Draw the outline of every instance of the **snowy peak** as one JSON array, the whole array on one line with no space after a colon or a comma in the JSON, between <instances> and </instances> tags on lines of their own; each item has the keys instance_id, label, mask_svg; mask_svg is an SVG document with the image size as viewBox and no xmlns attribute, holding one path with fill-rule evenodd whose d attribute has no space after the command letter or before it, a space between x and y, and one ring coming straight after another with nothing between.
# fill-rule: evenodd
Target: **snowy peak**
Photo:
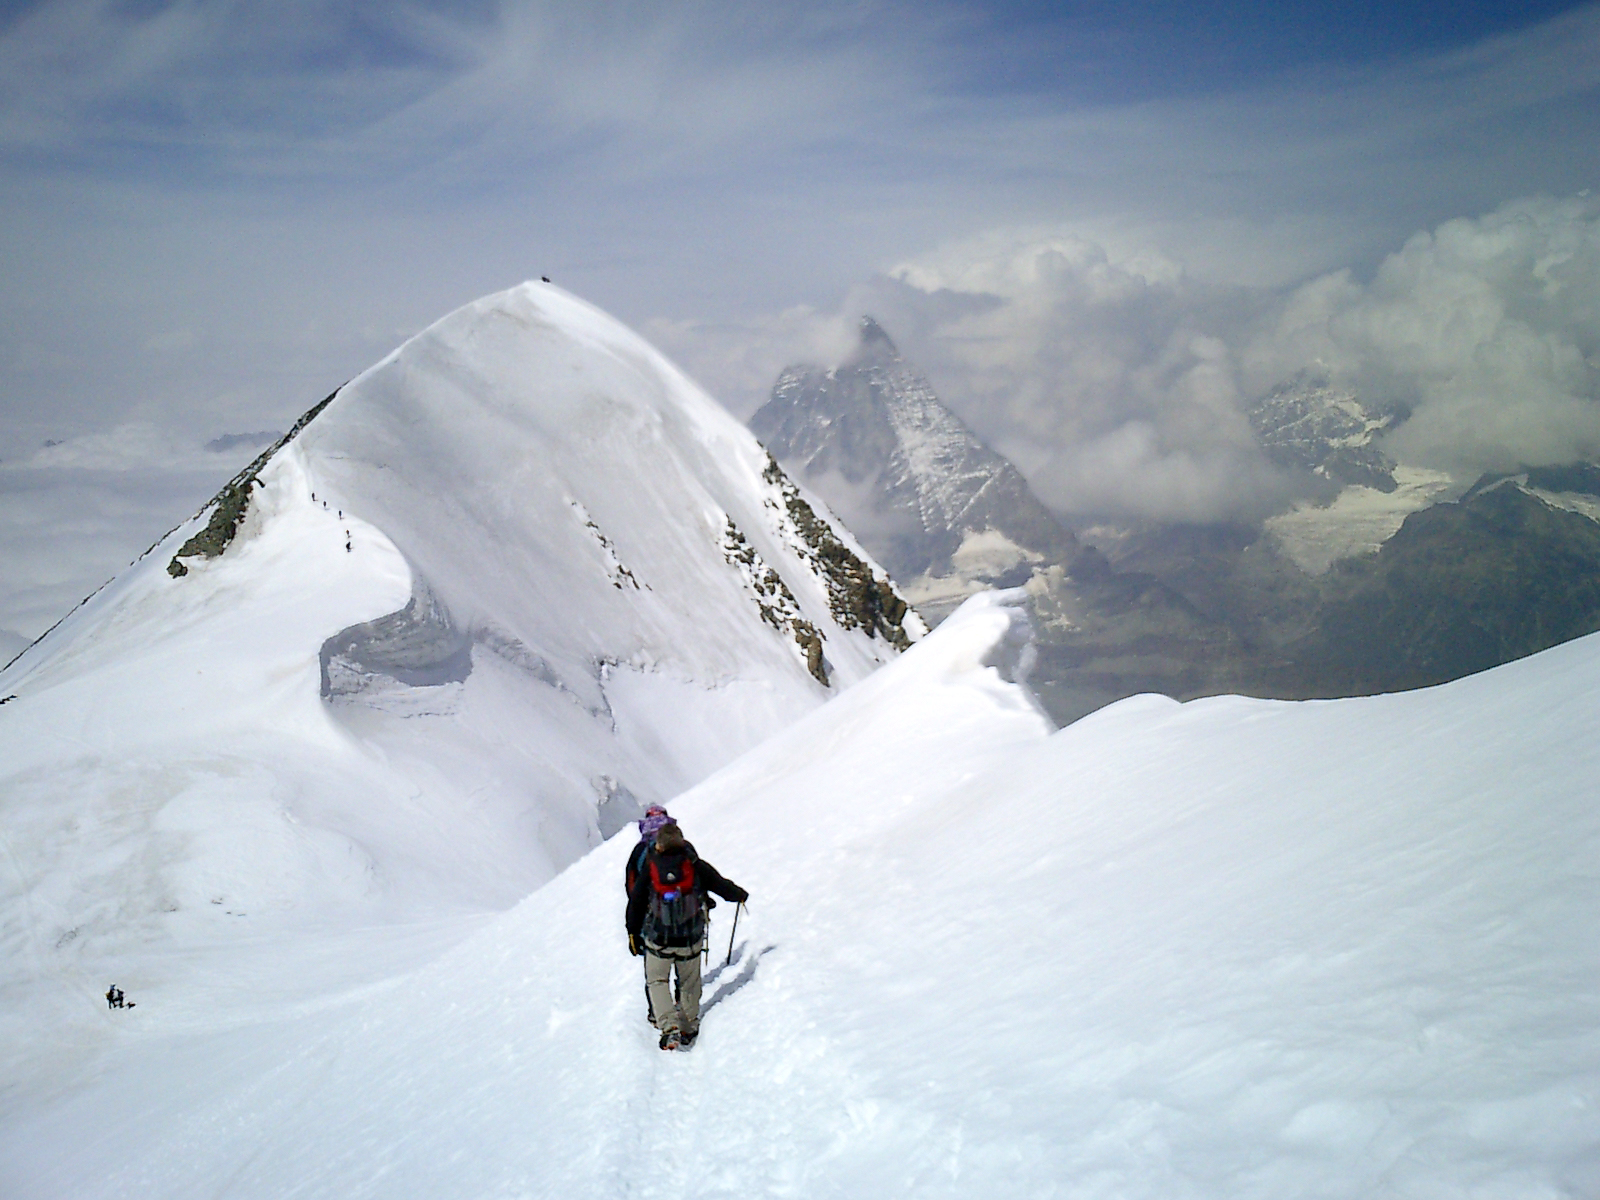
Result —
<instances>
[{"instance_id":1,"label":"snowy peak","mask_svg":"<svg viewBox=\"0 0 1600 1200\"><path fill-rule=\"evenodd\" d=\"M1579 514L1600 523L1600 466L1582 461L1558 466L1536 467L1509 474L1485 474L1462 497L1463 503L1501 488L1514 488L1536 498L1552 508Z\"/></svg>"},{"instance_id":2,"label":"snowy peak","mask_svg":"<svg viewBox=\"0 0 1600 1200\"><path fill-rule=\"evenodd\" d=\"M1000 573L1031 561L1059 561L1073 554L1074 540L1039 503L1015 468L977 439L939 399L925 377L902 358L884 330L871 316L861 319L859 347L838 367L790 366L780 375L769 401L751 418L751 428L777 459L799 473L806 483L827 495L847 524L876 546L893 575L904 580L950 574L964 545L979 541L1008 562Z\"/></svg>"},{"instance_id":3,"label":"snowy peak","mask_svg":"<svg viewBox=\"0 0 1600 1200\"><path fill-rule=\"evenodd\" d=\"M871 355L880 354L892 359L899 359L899 352L887 333L871 315L863 315L859 323L859 347L853 359L857 363Z\"/></svg>"},{"instance_id":4,"label":"snowy peak","mask_svg":"<svg viewBox=\"0 0 1600 1200\"><path fill-rule=\"evenodd\" d=\"M1269 458L1283 466L1311 471L1341 485L1357 484L1388 493L1396 490L1395 463L1379 446L1375 440L1396 422L1398 414L1372 412L1351 389L1334 386L1325 374L1304 370L1293 379L1274 388L1246 412L1258 441Z\"/></svg>"},{"instance_id":5,"label":"snowy peak","mask_svg":"<svg viewBox=\"0 0 1600 1200\"><path fill-rule=\"evenodd\" d=\"M0 822L31 832L28 870L0 882L0 943L60 945L0 985L0 1012L43 1013L137 950L143 976L119 970L125 986L160 987L163 956L246 941L267 956L314 940L331 916L368 928L429 913L501 909L542 884L654 802L666 801L898 656L925 631L888 579L826 510L800 493L750 433L646 343L607 315L553 287L531 283L476 302L444 318L322 402L197 513L0 674Z\"/></svg>"},{"instance_id":6,"label":"snowy peak","mask_svg":"<svg viewBox=\"0 0 1600 1200\"><path fill-rule=\"evenodd\" d=\"M899 621L837 625L839 583L818 558L818 531L828 525L808 509L810 538L795 524L788 480L719 409L634 336L552 289L527 287L484 300L443 321L354 382L301 443L313 473L324 480L321 504L334 503L336 516L387 507L381 526L402 534L414 578L412 609L432 614L428 627L445 628L457 616L483 644L559 646L557 675L593 674L593 645L576 645L562 604L527 605L524 596L552 593L552 573L573 593L589 595L584 612L611 616L631 631L599 658L688 659L709 648L676 626L707 592L744 588L754 616L791 636L791 658L826 686L823 650L831 637L850 681L878 658L872 649L863 663L840 634L858 629L895 647L909 643ZM330 406L330 396L225 488L209 507L205 526L180 547L167 568L175 578L186 574L185 560L222 555L240 528L266 465ZM728 537L764 558L759 587L744 578L747 562L728 557ZM716 676L736 666L715 649L711 661L677 661L690 674ZM552 350L557 370L519 380L518 367ZM668 599L654 594L687 565L690 595ZM854 569L892 595L892 587L854 551L846 551ZM794 617L776 625L765 595L782 591ZM502 483L502 487L446 488L440 474ZM498 560L488 590L473 565ZM646 651L640 614L658 645ZM820 591L826 610L804 616ZM473 378L492 357L498 370ZM430 394L425 406L415 400L419 385ZM500 470L484 475L485 458Z\"/></svg>"}]
</instances>

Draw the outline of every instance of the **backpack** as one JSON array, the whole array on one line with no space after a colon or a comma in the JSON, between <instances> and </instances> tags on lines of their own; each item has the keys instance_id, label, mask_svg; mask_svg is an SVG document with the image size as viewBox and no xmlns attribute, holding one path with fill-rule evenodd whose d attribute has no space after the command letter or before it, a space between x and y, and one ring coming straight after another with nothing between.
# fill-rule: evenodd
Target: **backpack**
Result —
<instances>
[{"instance_id":1,"label":"backpack","mask_svg":"<svg viewBox=\"0 0 1600 1200\"><path fill-rule=\"evenodd\" d=\"M648 854L652 847L650 839L642 839L630 854L625 870L625 891L631 895L639 873Z\"/></svg>"},{"instance_id":2,"label":"backpack","mask_svg":"<svg viewBox=\"0 0 1600 1200\"><path fill-rule=\"evenodd\" d=\"M646 943L664 947L697 947L705 934L705 907L695 881L695 861L689 854L664 856L651 854L645 864L651 890L642 932Z\"/></svg>"}]
</instances>

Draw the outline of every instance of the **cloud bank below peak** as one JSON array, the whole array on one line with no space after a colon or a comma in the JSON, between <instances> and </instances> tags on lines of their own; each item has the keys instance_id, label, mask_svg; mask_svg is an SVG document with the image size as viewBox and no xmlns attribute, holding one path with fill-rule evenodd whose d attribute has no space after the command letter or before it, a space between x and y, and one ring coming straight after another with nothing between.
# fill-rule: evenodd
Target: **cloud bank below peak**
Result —
<instances>
[{"instance_id":1,"label":"cloud bank below peak","mask_svg":"<svg viewBox=\"0 0 1600 1200\"><path fill-rule=\"evenodd\" d=\"M658 327L656 335L735 391L750 386L761 362L769 386L779 360L826 362L853 314L872 312L969 425L1022 469L1044 501L1062 512L1194 521L1255 520L1310 492L1313 482L1270 463L1260 452L1246 415L1249 405L1306 370L1356 393L1369 410L1399 415L1381 443L1399 461L1449 472L1464 483L1484 471L1600 458L1600 202L1584 197L1527 198L1414 235L1363 279L1349 267L1321 274L1297 286L1273 288L1206 279L1157 249L1118 251L1069 231L995 230L912 259L852 290L838 314L798 309L763 325L747 324L737 369L717 351L734 337Z\"/></svg>"}]
</instances>

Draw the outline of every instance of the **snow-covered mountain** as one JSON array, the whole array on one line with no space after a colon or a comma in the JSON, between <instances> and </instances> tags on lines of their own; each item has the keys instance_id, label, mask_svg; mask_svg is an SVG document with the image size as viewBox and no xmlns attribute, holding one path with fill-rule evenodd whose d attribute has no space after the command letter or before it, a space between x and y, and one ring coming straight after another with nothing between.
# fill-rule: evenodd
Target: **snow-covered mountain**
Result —
<instances>
[{"instance_id":1,"label":"snow-covered mountain","mask_svg":"<svg viewBox=\"0 0 1600 1200\"><path fill-rule=\"evenodd\" d=\"M940 620L968 597L987 588L1027 585L1031 614L1039 630L1039 661L1033 684L1052 717L1063 725L1120 697L1151 690L1186 696L1226 690L1234 681L1229 668L1235 639L1229 630L1150 575L1112 569L1046 509L1014 466L984 444L950 411L872 317L863 317L858 348L837 368L795 365L782 372L767 403L751 417L750 426L783 465L818 493L890 570L918 611L932 623Z\"/></svg>"},{"instance_id":2,"label":"snow-covered mountain","mask_svg":"<svg viewBox=\"0 0 1600 1200\"><path fill-rule=\"evenodd\" d=\"M1065 562L1076 554L1076 539L1040 503L1016 468L977 439L939 399L926 379L902 357L885 331L869 316L861 319L858 348L837 367L794 365L782 372L767 403L750 418L749 426L773 455L824 497L845 523L874 546L876 555L919 606L939 617L981 586L1022 583L1029 577L1032 565Z\"/></svg>"},{"instance_id":3,"label":"snow-covered mountain","mask_svg":"<svg viewBox=\"0 0 1600 1200\"><path fill-rule=\"evenodd\" d=\"M644 1018L637 963L624 948L620 875L632 833L623 833L426 967L395 973L391 944L351 941L350 955L385 983L351 991L328 963L305 964L303 984L322 983L319 1004L251 1013L243 995L196 1007L199 971L175 972L131 1011L93 1013L97 1042L43 1088L11 1089L0 1125L0 1179L15 1200L297 1196L409 1200L646 1195L912 1197L1076 1196L1109 1200L1278 1200L1282 1197L1593 1196L1600 1185L1600 817L1592 787L1600 772L1600 638L1586 639L1435 690L1325 703L1132 698L1056 733L1011 683L1028 641L1017 610L984 595L884 669L724 769L671 805L704 855L753 894L732 947L726 909L717 912L700 1042L691 1054L662 1054Z\"/></svg>"},{"instance_id":4,"label":"snow-covered mountain","mask_svg":"<svg viewBox=\"0 0 1600 1200\"><path fill-rule=\"evenodd\" d=\"M465 306L335 392L242 472L206 509L167 537L0 674L0 817L10 865L0 877L0 1023L13 1054L39 1049L56 1012L75 1013L114 978L129 991L158 987L194 955L210 956L205 988L224 991L254 952L292 964L295 954L332 954L316 932L506 908L655 801L671 797L897 656L922 627L849 536L790 483L749 433L642 340L597 310L549 285L528 284Z\"/></svg>"},{"instance_id":5,"label":"snow-covered mountain","mask_svg":"<svg viewBox=\"0 0 1600 1200\"><path fill-rule=\"evenodd\" d=\"M933 621L980 587L1025 584L1040 637L1033 686L1055 719L1064 724L1120 697L1152 690L1183 699L1227 692L1294 698L1362 694L1432 684L1496 665L1600 628L1600 471L1583 463L1486 478L1470 488L1442 472L1395 461L1382 450L1382 435L1407 417L1402 406L1369 401L1320 370L1306 370L1259 397L1246 412L1265 457L1297 475L1317 494L1260 524L1229 526L1118 520L1078 513L1076 541L1035 498L1018 472L968 432L869 318L858 351L839 368L790 367L751 424L778 457L855 526L864 544L883 561L902 564L906 595Z\"/></svg>"},{"instance_id":6,"label":"snow-covered mountain","mask_svg":"<svg viewBox=\"0 0 1600 1200\"><path fill-rule=\"evenodd\" d=\"M1282 465L1310 471L1340 485L1357 484L1387 493L1396 490L1395 463L1378 445L1377 437L1394 423L1399 413L1370 413L1354 390L1334 386L1325 373L1303 371L1291 380L1277 386L1249 406L1246 413L1258 441L1269 458Z\"/></svg>"}]
</instances>

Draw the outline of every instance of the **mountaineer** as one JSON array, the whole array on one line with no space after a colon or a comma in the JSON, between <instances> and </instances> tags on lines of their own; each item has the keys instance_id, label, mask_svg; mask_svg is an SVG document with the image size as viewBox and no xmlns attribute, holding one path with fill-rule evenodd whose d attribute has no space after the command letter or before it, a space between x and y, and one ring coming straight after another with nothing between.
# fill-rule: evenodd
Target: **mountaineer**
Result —
<instances>
[{"instance_id":1,"label":"mountaineer","mask_svg":"<svg viewBox=\"0 0 1600 1200\"><path fill-rule=\"evenodd\" d=\"M700 859L675 822L662 825L645 855L630 889L626 920L630 953L644 956L647 992L663 1051L691 1047L698 1034L701 982L700 958L706 942L708 892L740 905L748 899L747 891L723 877L710 863ZM672 987L674 972L678 988Z\"/></svg>"}]
</instances>

